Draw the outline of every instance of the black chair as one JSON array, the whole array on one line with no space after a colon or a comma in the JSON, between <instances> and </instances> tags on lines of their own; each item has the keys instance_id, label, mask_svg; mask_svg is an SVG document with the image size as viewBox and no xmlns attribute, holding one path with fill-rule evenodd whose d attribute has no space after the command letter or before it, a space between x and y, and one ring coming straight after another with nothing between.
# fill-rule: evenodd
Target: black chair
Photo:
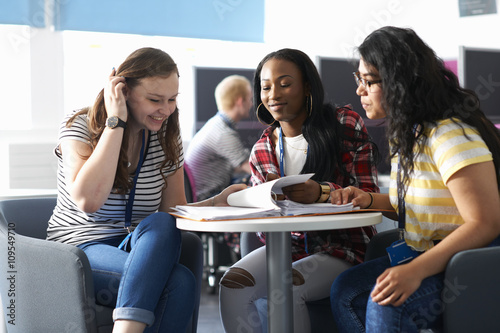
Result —
<instances>
[{"instance_id":1,"label":"black chair","mask_svg":"<svg viewBox=\"0 0 500 333\"><path fill-rule=\"evenodd\" d=\"M307 302L308 311L310 316L312 332L321 332L324 327L332 328L327 332L338 332L335 321L331 312L331 306L329 297L315 301ZM398 238L398 233L393 230L389 230L378 233L373 237L368 245L366 254L365 255L365 261L366 261L387 255L386 248L392 244Z\"/></svg>"},{"instance_id":2,"label":"black chair","mask_svg":"<svg viewBox=\"0 0 500 333\"><path fill-rule=\"evenodd\" d=\"M498 317L500 306L500 246L461 251L454 255L448 263L445 272L445 290L442 295L443 309L443 333L494 332L500 332L500 321ZM385 249L399 238L399 231L395 229L379 233L373 237L367 249L366 261L387 255Z\"/></svg>"},{"instance_id":3,"label":"black chair","mask_svg":"<svg viewBox=\"0 0 500 333\"><path fill-rule=\"evenodd\" d=\"M399 232L396 228L391 230L389 230L377 233L371 240L367 247L365 257L365 261L367 261L381 257L385 256L387 255L386 248L390 246L394 242L399 239Z\"/></svg>"},{"instance_id":4,"label":"black chair","mask_svg":"<svg viewBox=\"0 0 500 333\"><path fill-rule=\"evenodd\" d=\"M444 310L443 315L444 322L443 333L495 332L500 332L500 321L498 317L500 306L500 246L462 251L455 254L447 265L445 277L449 284L449 289L443 295ZM307 303L311 321L312 332L337 332L336 325L332 316L329 297L321 300ZM386 248L399 238L399 232L396 228L378 233L372 238L367 248L365 259L367 261L387 255ZM261 245L254 233L241 233L242 257Z\"/></svg>"},{"instance_id":5,"label":"black chair","mask_svg":"<svg viewBox=\"0 0 500 333\"><path fill-rule=\"evenodd\" d=\"M113 324L112 317L113 308L98 305L95 301L93 281L89 262L84 252L75 246L45 240L48 222L56 203L56 198L36 198L32 199L17 199L0 201L0 243L11 245L11 252L3 252L0 261L0 269L5 273L10 274L11 280L6 278L0 279L0 293L3 304L4 316L8 332L111 332ZM192 271L197 281L197 297L190 324L186 332L196 333L197 326L203 265L202 256L202 245L198 235L183 231L180 262ZM13 303L16 308L8 308Z\"/></svg>"}]
</instances>

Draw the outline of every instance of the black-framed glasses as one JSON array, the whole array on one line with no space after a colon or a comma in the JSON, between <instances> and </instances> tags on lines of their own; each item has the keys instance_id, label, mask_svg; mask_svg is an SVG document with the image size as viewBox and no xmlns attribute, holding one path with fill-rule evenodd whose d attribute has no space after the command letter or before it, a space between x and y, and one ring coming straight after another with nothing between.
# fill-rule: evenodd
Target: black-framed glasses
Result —
<instances>
[{"instance_id":1,"label":"black-framed glasses","mask_svg":"<svg viewBox=\"0 0 500 333\"><path fill-rule=\"evenodd\" d=\"M366 90L367 89L370 93L371 91L371 87L373 84L377 84L382 82L382 80L372 80L370 81L365 79L361 77L359 72L353 72L353 73L355 80L356 83L359 88L360 84L362 84Z\"/></svg>"}]
</instances>

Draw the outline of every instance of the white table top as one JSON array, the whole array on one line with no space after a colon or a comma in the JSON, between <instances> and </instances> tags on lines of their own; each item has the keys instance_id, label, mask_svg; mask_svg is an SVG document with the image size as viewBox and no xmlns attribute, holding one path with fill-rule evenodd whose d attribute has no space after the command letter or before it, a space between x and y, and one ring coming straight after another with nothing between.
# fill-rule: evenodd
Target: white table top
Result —
<instances>
[{"instance_id":1,"label":"white table top","mask_svg":"<svg viewBox=\"0 0 500 333\"><path fill-rule=\"evenodd\" d=\"M382 222L382 213L378 212L368 212L364 213L361 212L357 213L309 216L300 216L280 217L249 219L213 221L197 221L176 217L177 228L185 230L207 232L268 232L301 231L326 230L352 228L373 225Z\"/></svg>"}]
</instances>

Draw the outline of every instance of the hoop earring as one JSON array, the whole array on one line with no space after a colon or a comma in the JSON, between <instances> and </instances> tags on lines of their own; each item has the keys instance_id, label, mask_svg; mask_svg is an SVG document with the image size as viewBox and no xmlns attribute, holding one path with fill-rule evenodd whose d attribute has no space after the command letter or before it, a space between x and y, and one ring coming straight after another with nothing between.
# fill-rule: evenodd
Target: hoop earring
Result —
<instances>
[{"instance_id":1,"label":"hoop earring","mask_svg":"<svg viewBox=\"0 0 500 333\"><path fill-rule=\"evenodd\" d=\"M313 102L312 95L313 94L309 95L310 99L309 108L309 118L312 114Z\"/></svg>"},{"instance_id":2,"label":"hoop earring","mask_svg":"<svg viewBox=\"0 0 500 333\"><path fill-rule=\"evenodd\" d=\"M256 110L256 116L259 122L264 125L270 126L274 124L276 120L275 119L272 123L268 124L260 120L259 116L258 115L260 107L263 103L260 103Z\"/></svg>"}]
</instances>

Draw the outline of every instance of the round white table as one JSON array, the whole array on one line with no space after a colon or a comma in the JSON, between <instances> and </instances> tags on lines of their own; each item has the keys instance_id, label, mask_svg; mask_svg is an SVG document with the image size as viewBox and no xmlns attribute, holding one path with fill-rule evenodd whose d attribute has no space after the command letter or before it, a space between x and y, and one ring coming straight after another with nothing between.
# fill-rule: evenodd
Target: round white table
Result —
<instances>
[{"instance_id":1,"label":"round white table","mask_svg":"<svg viewBox=\"0 0 500 333\"><path fill-rule=\"evenodd\" d=\"M210 221L196 221L177 217L177 228L184 230L207 232L266 232L267 281L268 285L268 332L273 333L293 332L293 309L292 280L291 231L306 231L340 229L360 227L378 224L382 221L382 214L378 212L358 212L354 213L309 216L293 216L266 218Z\"/></svg>"}]
</instances>

